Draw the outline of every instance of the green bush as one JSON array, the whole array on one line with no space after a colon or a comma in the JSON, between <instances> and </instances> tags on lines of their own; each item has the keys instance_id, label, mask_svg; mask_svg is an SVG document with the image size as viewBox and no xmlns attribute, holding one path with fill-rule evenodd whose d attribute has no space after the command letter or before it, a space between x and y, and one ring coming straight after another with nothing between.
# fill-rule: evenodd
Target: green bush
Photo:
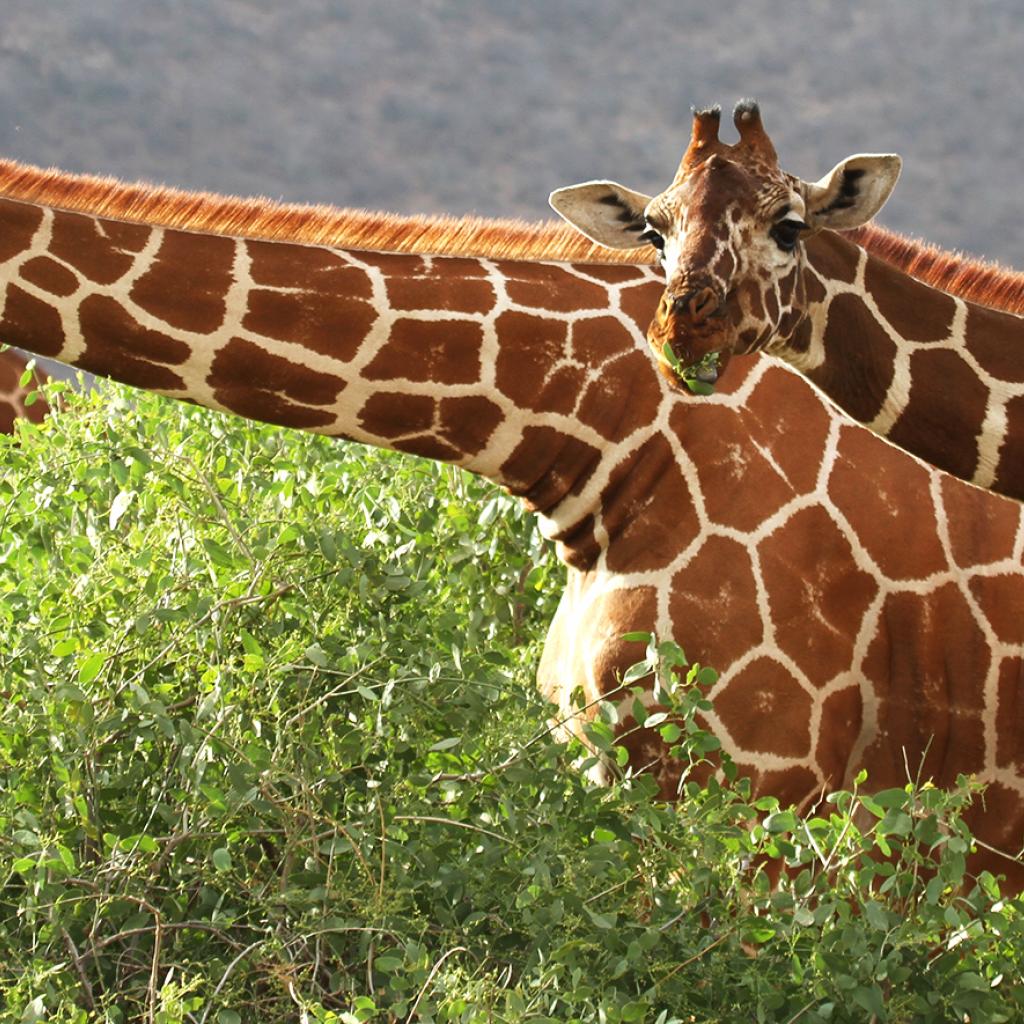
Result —
<instances>
[{"instance_id":1,"label":"green bush","mask_svg":"<svg viewBox=\"0 0 1024 1024\"><path fill-rule=\"evenodd\" d=\"M913 786L876 795L838 794L805 821L770 800L751 801L745 781L689 785L677 809L654 802L650 781L624 773L609 789L591 787L580 768L589 753L553 741L532 674L563 575L521 508L486 484L446 467L261 426L107 386L67 398L64 412L0 445L0 695L0 1020L21 1022L478 1021L810 1022L1020 1020L1024 1001L1020 903L1001 899L996 879L964 874L971 839L958 814L973 795L967 780L955 794ZM630 684L656 673L674 715L646 720L695 762L716 746L695 724L712 671L688 666L675 644L653 642ZM603 707L592 740L614 762L612 707Z\"/></svg>"}]
</instances>

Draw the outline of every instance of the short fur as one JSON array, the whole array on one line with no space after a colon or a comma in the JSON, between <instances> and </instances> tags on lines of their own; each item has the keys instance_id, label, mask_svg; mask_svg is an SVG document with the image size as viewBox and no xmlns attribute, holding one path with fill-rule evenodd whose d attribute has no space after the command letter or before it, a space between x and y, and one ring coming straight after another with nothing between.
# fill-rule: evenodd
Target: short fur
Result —
<instances>
[{"instance_id":1,"label":"short fur","mask_svg":"<svg viewBox=\"0 0 1024 1024\"><path fill-rule=\"evenodd\" d=\"M655 254L651 248L622 251L607 249L589 241L567 225L471 217L407 216L332 207L278 203L264 198L241 198L183 191L163 186L122 183L116 179L73 174L0 160L0 196L7 198L117 219L208 233L279 240L332 247L410 253L602 263L651 263Z\"/></svg>"}]
</instances>

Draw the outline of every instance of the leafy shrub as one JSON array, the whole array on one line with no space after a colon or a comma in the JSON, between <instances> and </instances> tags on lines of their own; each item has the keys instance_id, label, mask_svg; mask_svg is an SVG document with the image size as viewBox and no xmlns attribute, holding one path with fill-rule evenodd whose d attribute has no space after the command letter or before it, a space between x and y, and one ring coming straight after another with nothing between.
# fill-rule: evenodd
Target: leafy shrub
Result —
<instances>
[{"instance_id":1,"label":"leafy shrub","mask_svg":"<svg viewBox=\"0 0 1024 1024\"><path fill-rule=\"evenodd\" d=\"M831 1021L1012 1021L1022 1017L1020 903L1001 899L995 878L967 878L964 857L973 841L958 815L973 795L968 781L954 794L913 786L880 794L839 793L805 820L767 798L752 802L746 782L691 784L678 808L655 803L650 781L627 773L609 789L593 788L579 769L588 752L554 742L531 676L563 574L516 503L451 468L251 424L106 386L68 399L64 412L0 445L0 902L0 1021L277 1021ZM713 672L687 664L678 646L653 641L631 684L655 672L673 716L647 719L695 763L717 746L695 723ZM616 760L599 723L593 737Z\"/></svg>"}]
</instances>

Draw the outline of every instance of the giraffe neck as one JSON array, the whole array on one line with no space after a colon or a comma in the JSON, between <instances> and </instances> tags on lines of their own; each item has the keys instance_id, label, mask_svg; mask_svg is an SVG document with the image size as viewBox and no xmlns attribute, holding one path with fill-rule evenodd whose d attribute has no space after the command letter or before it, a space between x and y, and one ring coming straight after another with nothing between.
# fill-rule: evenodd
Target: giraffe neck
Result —
<instances>
[{"instance_id":1,"label":"giraffe neck","mask_svg":"<svg viewBox=\"0 0 1024 1024\"><path fill-rule=\"evenodd\" d=\"M835 232L824 232L808 241L803 279L807 312L794 334L771 351L807 375L854 418L902 448L963 479L1013 497L1024 497L1024 318L974 303L925 284Z\"/></svg>"},{"instance_id":2,"label":"giraffe neck","mask_svg":"<svg viewBox=\"0 0 1024 1024\"><path fill-rule=\"evenodd\" d=\"M635 425L634 401L657 405L662 389L647 357L639 323L658 286L648 268L397 254L337 249L188 232L103 218L0 199L0 256L5 294L0 330L3 341L122 382L258 420L337 436L454 463L499 482L541 514L544 533L566 544L569 562L587 557L572 547L583 540L599 491L600 465L626 444Z\"/></svg>"}]
</instances>

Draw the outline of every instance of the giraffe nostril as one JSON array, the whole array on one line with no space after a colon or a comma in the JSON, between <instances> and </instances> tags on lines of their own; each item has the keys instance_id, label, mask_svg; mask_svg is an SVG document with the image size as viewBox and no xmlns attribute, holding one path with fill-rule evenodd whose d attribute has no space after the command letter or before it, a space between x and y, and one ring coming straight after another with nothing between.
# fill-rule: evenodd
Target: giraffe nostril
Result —
<instances>
[{"instance_id":1,"label":"giraffe nostril","mask_svg":"<svg viewBox=\"0 0 1024 1024\"><path fill-rule=\"evenodd\" d=\"M672 302L672 311L675 316L696 325L702 324L712 316L718 309L720 304L717 292L713 288L706 286L699 288L693 289L675 298Z\"/></svg>"},{"instance_id":2,"label":"giraffe nostril","mask_svg":"<svg viewBox=\"0 0 1024 1024\"><path fill-rule=\"evenodd\" d=\"M694 297L691 304L691 308L694 315L702 318L708 316L716 309L718 304L717 297L712 289L706 287Z\"/></svg>"}]
</instances>

